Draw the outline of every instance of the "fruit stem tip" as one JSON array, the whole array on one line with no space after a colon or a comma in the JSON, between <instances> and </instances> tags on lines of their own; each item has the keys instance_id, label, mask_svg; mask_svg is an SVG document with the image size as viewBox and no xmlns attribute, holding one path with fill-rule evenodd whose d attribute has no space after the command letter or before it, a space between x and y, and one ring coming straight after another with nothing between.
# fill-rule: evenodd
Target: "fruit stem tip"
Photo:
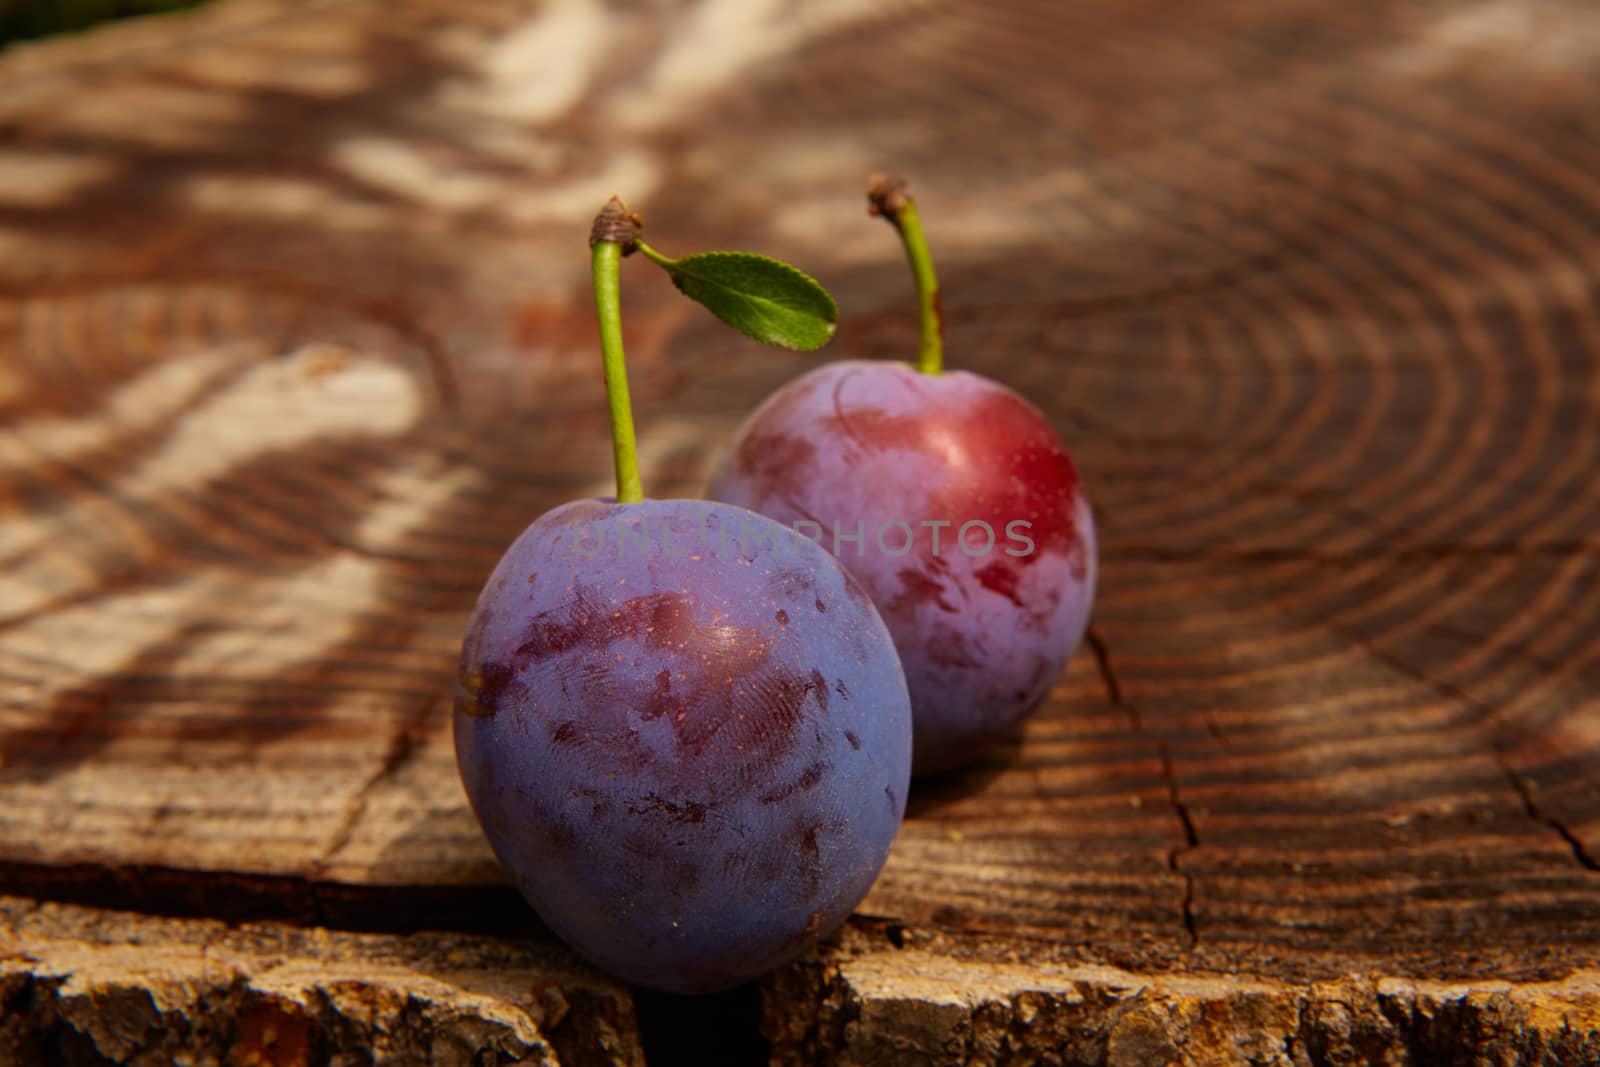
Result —
<instances>
[{"instance_id":1,"label":"fruit stem tip","mask_svg":"<svg viewBox=\"0 0 1600 1067\"><path fill-rule=\"evenodd\" d=\"M636 250L639 234L643 227L643 217L629 210L626 204L617 196L613 195L593 221L589 242L591 248L601 243L619 244L622 257L628 256Z\"/></svg>"},{"instance_id":2,"label":"fruit stem tip","mask_svg":"<svg viewBox=\"0 0 1600 1067\"><path fill-rule=\"evenodd\" d=\"M900 213L908 201L907 184L902 177L884 174L874 174L869 177L867 197L869 202L868 209L869 216L882 216L898 227Z\"/></svg>"}]
</instances>

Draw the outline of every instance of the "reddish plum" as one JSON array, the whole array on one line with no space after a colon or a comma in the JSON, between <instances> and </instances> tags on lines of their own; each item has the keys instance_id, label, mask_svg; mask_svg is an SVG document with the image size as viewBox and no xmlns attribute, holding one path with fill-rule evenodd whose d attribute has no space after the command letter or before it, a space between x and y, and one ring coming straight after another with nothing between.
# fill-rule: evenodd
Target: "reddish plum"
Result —
<instances>
[{"instance_id":1,"label":"reddish plum","mask_svg":"<svg viewBox=\"0 0 1600 1067\"><path fill-rule=\"evenodd\" d=\"M962 763L1012 727L1045 696L1085 632L1096 579L1096 544L1090 509L1067 451L1040 412L1008 388L968 372L925 374L894 362L847 361L824 365L783 387L750 416L710 485L711 498L745 506L819 537L870 592L895 639L908 680L914 713L914 767L918 775Z\"/></svg>"}]
</instances>

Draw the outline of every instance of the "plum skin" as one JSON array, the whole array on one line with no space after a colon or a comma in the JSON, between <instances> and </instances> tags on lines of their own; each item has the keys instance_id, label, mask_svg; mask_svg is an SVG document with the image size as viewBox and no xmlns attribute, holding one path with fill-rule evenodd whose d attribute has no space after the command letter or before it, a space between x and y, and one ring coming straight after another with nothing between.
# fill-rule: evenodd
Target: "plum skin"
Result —
<instances>
[{"instance_id":1,"label":"plum skin","mask_svg":"<svg viewBox=\"0 0 1600 1067\"><path fill-rule=\"evenodd\" d=\"M557 935L603 970L637 984L678 993L711 992L746 981L784 962L842 923L875 880L903 816L912 754L909 698L892 640L863 590L819 547L741 509L705 501L647 500L633 505L581 500L546 512L510 546L486 583L464 641L456 691L455 738L459 775L491 845L533 907ZM663 530L670 525L675 543L624 543L616 531Z\"/></svg>"},{"instance_id":2,"label":"plum skin","mask_svg":"<svg viewBox=\"0 0 1600 1067\"><path fill-rule=\"evenodd\" d=\"M711 481L708 496L769 515L781 523L812 522L823 531L822 539L869 591L894 636L910 688L914 721L914 774L934 773L969 760L1006 733L1043 700L1084 635L1094 596L1098 558L1092 512L1069 454L1043 414L1014 392L984 377L958 371L927 376L900 362L842 361L818 367L775 392L747 419ZM971 528L965 550L955 543L960 526L974 520L988 524L996 540L987 553L982 527ZM866 534L862 543L834 539L836 522L842 535Z\"/></svg>"}]
</instances>

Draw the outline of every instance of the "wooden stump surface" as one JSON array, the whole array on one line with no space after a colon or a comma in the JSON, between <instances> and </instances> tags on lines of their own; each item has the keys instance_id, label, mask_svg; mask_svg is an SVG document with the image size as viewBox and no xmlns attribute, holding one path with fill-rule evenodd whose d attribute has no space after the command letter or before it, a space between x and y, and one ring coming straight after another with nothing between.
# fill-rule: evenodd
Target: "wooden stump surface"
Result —
<instances>
[{"instance_id":1,"label":"wooden stump surface","mask_svg":"<svg viewBox=\"0 0 1600 1067\"><path fill-rule=\"evenodd\" d=\"M761 985L762 1034L779 1062L1600 1063L1600 10L1584 0L1395 3L851 0L792 5L762 0L222 0L202 10L0 52L0 890L13 894L0 935L0 1064L87 1042L115 1061L163 1063L170 1047L127 1037L116 1003L225 1029L196 1043L239 1060L251 1003L300 1019L310 1063L368 1044L401 1063L433 1041L494 1043L498 1062L638 1062L630 992L583 968L526 917L464 803L448 734L449 678L468 610L502 548L542 510L608 488L610 468L584 239L605 197L624 194L664 252L739 246L796 261L838 295L844 322L826 357L906 358L916 338L910 287L892 232L864 215L864 175L891 168L912 178L943 275L950 361L1015 386L1047 412L1074 451L1098 510L1103 577L1091 637L1022 736L969 770L920 785L884 874L845 932ZM744 413L817 358L757 350L631 261L622 279L647 493L695 496ZM413 961L362 979L363 996L413 998L466 1030L404 1029L381 1010L341 1023L329 937L348 958ZM478 941L424 982L425 929ZM581 1019L564 1025L530 989L564 991ZM146 1001L125 944L151 944ZM259 919L212 952L215 920Z\"/></svg>"}]
</instances>

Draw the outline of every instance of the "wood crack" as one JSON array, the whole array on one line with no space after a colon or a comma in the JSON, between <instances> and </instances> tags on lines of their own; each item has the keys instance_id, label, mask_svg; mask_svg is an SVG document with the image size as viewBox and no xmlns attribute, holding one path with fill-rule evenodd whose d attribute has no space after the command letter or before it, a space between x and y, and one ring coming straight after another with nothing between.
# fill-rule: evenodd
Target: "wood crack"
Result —
<instances>
[{"instance_id":1,"label":"wood crack","mask_svg":"<svg viewBox=\"0 0 1600 1067\"><path fill-rule=\"evenodd\" d=\"M357 790L350 800L337 828L331 836L329 844L311 867L313 877L320 876L332 860L349 842L366 809L367 801L376 788L393 777L413 755L429 718L438 706L436 697L431 695L397 722L380 765Z\"/></svg>"},{"instance_id":2,"label":"wood crack","mask_svg":"<svg viewBox=\"0 0 1600 1067\"><path fill-rule=\"evenodd\" d=\"M1282 1046L1284 1054L1290 1063L1298 1065L1306 1061L1307 1012L1310 1005L1310 998L1300 997L1296 1002L1294 1027L1283 1036Z\"/></svg>"},{"instance_id":3,"label":"wood crack","mask_svg":"<svg viewBox=\"0 0 1600 1067\"><path fill-rule=\"evenodd\" d=\"M1497 763L1512 787L1522 801L1523 808L1528 817L1545 825L1556 832L1566 843L1574 858L1582 867L1592 872L1600 872L1600 863L1591 855L1582 841L1564 822L1544 812L1537 802L1532 788L1524 777L1516 772L1502 752L1497 749L1494 754Z\"/></svg>"},{"instance_id":4,"label":"wood crack","mask_svg":"<svg viewBox=\"0 0 1600 1067\"><path fill-rule=\"evenodd\" d=\"M1381 649L1363 634L1323 619L1322 625L1357 645L1378 661L1425 685L1441 696L1471 711L1487 720L1495 717L1495 709L1479 701L1458 686L1418 670L1397 657ZM1562 840L1576 863L1589 872L1600 873L1600 865L1573 831L1560 820L1544 812L1536 801L1526 780L1514 770L1502 749L1497 745L1490 744L1490 753L1518 798L1522 809L1529 819L1555 832Z\"/></svg>"},{"instance_id":5,"label":"wood crack","mask_svg":"<svg viewBox=\"0 0 1600 1067\"><path fill-rule=\"evenodd\" d=\"M1171 875L1182 880L1183 888L1180 913L1188 945L1191 949L1200 943L1194 907L1195 876L1182 869L1182 858L1199 846L1198 834L1188 806L1182 799L1177 776L1168 745L1160 740L1157 747L1169 803L1183 832L1184 843L1173 847L1167 853L1166 865ZM1134 732L1146 737L1142 718L1133 704L1126 700L1113 665L1109 648L1102 635L1091 626L1084 637L1093 652L1110 703L1124 711Z\"/></svg>"},{"instance_id":6,"label":"wood crack","mask_svg":"<svg viewBox=\"0 0 1600 1067\"><path fill-rule=\"evenodd\" d=\"M1090 647L1095 657L1099 673L1105 688L1107 697L1111 704L1122 709L1129 719L1133 729L1142 734L1142 721L1137 709L1123 699L1120 684L1111 664L1108 646L1095 628L1091 626L1086 632L1085 641Z\"/></svg>"},{"instance_id":7,"label":"wood crack","mask_svg":"<svg viewBox=\"0 0 1600 1067\"><path fill-rule=\"evenodd\" d=\"M1175 769L1168 746L1163 742L1159 746L1163 775L1168 787L1168 799L1181 824L1186 844L1169 849L1167 861L1169 870L1184 880L1184 892L1181 908L1183 921L1191 947L1198 944L1199 938L1193 906L1195 883L1194 876L1182 869L1182 858L1199 846L1198 835L1187 805L1182 799Z\"/></svg>"},{"instance_id":8,"label":"wood crack","mask_svg":"<svg viewBox=\"0 0 1600 1067\"><path fill-rule=\"evenodd\" d=\"M512 886L431 886L333 882L315 874L260 874L195 870L164 865L43 862L0 860L0 893L43 903L67 904L176 919L214 919L230 923L271 922L346 931L402 934L426 929L504 937L549 937L522 897Z\"/></svg>"}]
</instances>

